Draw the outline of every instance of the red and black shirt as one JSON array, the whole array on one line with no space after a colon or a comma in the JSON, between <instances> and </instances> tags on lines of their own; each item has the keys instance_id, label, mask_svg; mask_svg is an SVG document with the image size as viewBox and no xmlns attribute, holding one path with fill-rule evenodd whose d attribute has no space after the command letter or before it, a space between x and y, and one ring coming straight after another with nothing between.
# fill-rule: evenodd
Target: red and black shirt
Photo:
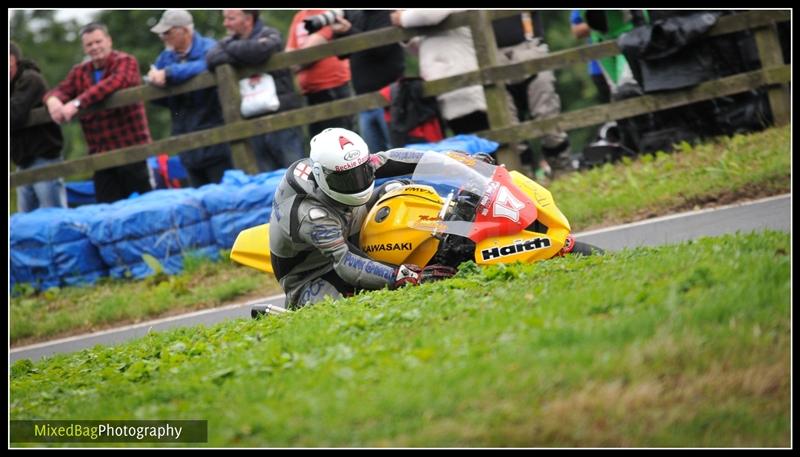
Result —
<instances>
[{"instance_id":1,"label":"red and black shirt","mask_svg":"<svg viewBox=\"0 0 800 457\"><path fill-rule=\"evenodd\" d=\"M119 51L112 51L101 68L95 68L90 60L73 67L65 79L43 97L45 101L51 96L55 96L65 103L76 98L80 100L81 108L92 106L120 89L142 85L138 63L133 56ZM129 146L152 142L143 102L138 102L133 104L80 115L80 120L87 144L89 155Z\"/></svg>"}]
</instances>

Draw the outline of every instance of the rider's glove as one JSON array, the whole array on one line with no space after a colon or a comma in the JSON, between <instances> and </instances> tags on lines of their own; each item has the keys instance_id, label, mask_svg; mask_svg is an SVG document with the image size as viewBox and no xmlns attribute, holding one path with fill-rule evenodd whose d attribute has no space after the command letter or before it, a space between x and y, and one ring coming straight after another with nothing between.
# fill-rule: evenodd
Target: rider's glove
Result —
<instances>
[{"instance_id":1,"label":"rider's glove","mask_svg":"<svg viewBox=\"0 0 800 457\"><path fill-rule=\"evenodd\" d=\"M425 283L449 278L455 275L457 271L456 269L445 265L433 264L435 265L430 265L424 268L422 271L420 283Z\"/></svg>"},{"instance_id":2,"label":"rider's glove","mask_svg":"<svg viewBox=\"0 0 800 457\"><path fill-rule=\"evenodd\" d=\"M473 158L484 161L485 162L492 165L496 164L495 158L490 155L491 154L483 153L477 153L472 155Z\"/></svg>"},{"instance_id":3,"label":"rider's glove","mask_svg":"<svg viewBox=\"0 0 800 457\"><path fill-rule=\"evenodd\" d=\"M407 284L418 285L420 281L422 270L417 266L413 264L402 264L395 271L395 280L391 288L396 289L404 286Z\"/></svg>"}]
</instances>

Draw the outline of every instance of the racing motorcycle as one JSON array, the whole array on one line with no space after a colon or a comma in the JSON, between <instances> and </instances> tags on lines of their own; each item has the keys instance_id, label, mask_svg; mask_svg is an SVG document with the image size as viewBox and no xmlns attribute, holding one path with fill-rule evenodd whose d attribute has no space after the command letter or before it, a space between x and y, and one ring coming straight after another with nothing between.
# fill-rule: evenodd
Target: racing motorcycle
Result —
<instances>
[{"instance_id":1,"label":"racing motorcycle","mask_svg":"<svg viewBox=\"0 0 800 457\"><path fill-rule=\"evenodd\" d=\"M534 262L568 254L590 255L604 252L600 248L575 240L571 234L569 222L556 205L549 191L523 174L494 165L479 157L453 151L439 154L424 154L410 180L395 180L386 182L376 189L379 197L372 206L361 227L359 247L372 259L397 265L410 263L423 267L434 264L456 267L463 262L471 260L480 265L521 262ZM269 252L269 223L241 231L231 251L231 260L272 274Z\"/></svg>"}]
</instances>

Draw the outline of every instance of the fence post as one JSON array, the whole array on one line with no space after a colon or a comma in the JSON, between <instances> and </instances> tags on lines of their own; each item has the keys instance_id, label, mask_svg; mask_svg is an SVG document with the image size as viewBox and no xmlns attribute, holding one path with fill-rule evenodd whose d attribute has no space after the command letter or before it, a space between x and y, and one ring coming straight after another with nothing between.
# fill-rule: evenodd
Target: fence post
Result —
<instances>
[{"instance_id":1,"label":"fence post","mask_svg":"<svg viewBox=\"0 0 800 457\"><path fill-rule=\"evenodd\" d=\"M231 65L226 64L217 66L215 70L219 98L225 123L228 124L242 120L240 112L241 98L239 90L239 78L235 70ZM230 143L234 167L242 170L249 174L255 174L259 172L252 147L248 139L234 141Z\"/></svg>"},{"instance_id":2,"label":"fence post","mask_svg":"<svg viewBox=\"0 0 800 457\"><path fill-rule=\"evenodd\" d=\"M754 35L761 63L762 70L773 66L780 66L784 65L783 57L778 36L777 28L775 22L768 25L754 29ZM768 88L768 97L775 125L780 126L787 125L790 120L790 112L789 101L790 95L788 86L786 84Z\"/></svg>"},{"instance_id":3,"label":"fence post","mask_svg":"<svg viewBox=\"0 0 800 457\"><path fill-rule=\"evenodd\" d=\"M470 27L479 67L484 68L496 66L498 62L496 40L489 11L484 10L472 12L470 16ZM487 113L491 130L495 130L512 125L511 112L508 104L509 99L504 82L496 82L483 88L487 104ZM502 145L496 154L498 163L503 163L511 170L521 170L521 162L515 144Z\"/></svg>"}]
</instances>

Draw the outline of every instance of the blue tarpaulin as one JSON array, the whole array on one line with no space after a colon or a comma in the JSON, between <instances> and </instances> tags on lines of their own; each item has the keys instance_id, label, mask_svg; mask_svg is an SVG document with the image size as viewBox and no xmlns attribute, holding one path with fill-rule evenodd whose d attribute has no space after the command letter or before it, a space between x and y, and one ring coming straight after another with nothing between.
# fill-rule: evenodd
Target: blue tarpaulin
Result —
<instances>
[{"instance_id":1,"label":"blue tarpaulin","mask_svg":"<svg viewBox=\"0 0 800 457\"><path fill-rule=\"evenodd\" d=\"M150 254L162 263L165 272L172 274L181 272L183 253L199 250L212 253L217 249L211 231L208 213L200 201L202 189L181 189L177 190L158 190L146 193L134 199L122 200L108 206L102 217L95 218L89 232L89 238L97 247L104 262L108 265L112 277L124 277L128 275L138 278L154 273L142 258L142 254Z\"/></svg>"},{"instance_id":2,"label":"blue tarpaulin","mask_svg":"<svg viewBox=\"0 0 800 457\"><path fill-rule=\"evenodd\" d=\"M67 182L65 184L67 199L68 207L75 207L83 205L92 204L96 203L94 184L92 180L85 181Z\"/></svg>"},{"instance_id":3,"label":"blue tarpaulin","mask_svg":"<svg viewBox=\"0 0 800 457\"><path fill-rule=\"evenodd\" d=\"M202 202L211 215L210 219L211 227L217 245L225 249L230 249L238 235L242 230L269 222L274 192L285 172L285 168L274 171L253 176L249 176L238 170L229 170L225 173L222 184L205 193L202 198Z\"/></svg>"},{"instance_id":4,"label":"blue tarpaulin","mask_svg":"<svg viewBox=\"0 0 800 457\"><path fill-rule=\"evenodd\" d=\"M91 205L75 209L55 208L44 208L28 213L17 213L12 216L10 222L10 250L11 288L16 283L28 283L39 289L86 283L92 284L99 278L107 275L108 266L103 262L96 246L89 240L88 233L92 222L97 215L102 213L110 205Z\"/></svg>"}]
</instances>

